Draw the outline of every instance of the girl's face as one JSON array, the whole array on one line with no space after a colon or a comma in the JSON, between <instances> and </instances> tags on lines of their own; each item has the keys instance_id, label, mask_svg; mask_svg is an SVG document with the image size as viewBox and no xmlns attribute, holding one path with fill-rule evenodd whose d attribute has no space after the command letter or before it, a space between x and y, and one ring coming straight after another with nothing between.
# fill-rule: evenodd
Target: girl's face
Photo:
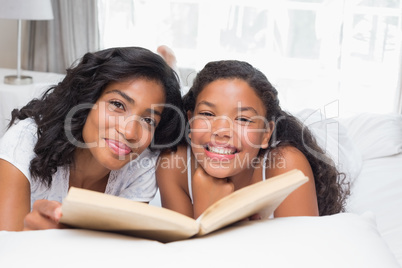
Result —
<instances>
[{"instance_id":1,"label":"girl's face","mask_svg":"<svg viewBox=\"0 0 402 268\"><path fill-rule=\"evenodd\" d=\"M191 130L190 134L192 149L195 156L206 172L212 176L219 178L232 177L247 169L253 168L253 164L252 160L257 157L258 153L261 148L267 148L269 139L273 130L273 123L268 123L265 117L266 111L264 105L253 89L244 80L238 79L221 79L208 84L197 97L194 113L188 113Z\"/></svg>"},{"instance_id":2,"label":"girl's face","mask_svg":"<svg viewBox=\"0 0 402 268\"><path fill-rule=\"evenodd\" d=\"M108 85L89 113L83 129L83 138L93 158L103 166L110 170L114 170L119 169L143 152L150 144L156 127L160 121L165 101L165 94L162 86L159 82L138 78L140 79L131 80L124 82L113 82Z\"/></svg>"}]
</instances>

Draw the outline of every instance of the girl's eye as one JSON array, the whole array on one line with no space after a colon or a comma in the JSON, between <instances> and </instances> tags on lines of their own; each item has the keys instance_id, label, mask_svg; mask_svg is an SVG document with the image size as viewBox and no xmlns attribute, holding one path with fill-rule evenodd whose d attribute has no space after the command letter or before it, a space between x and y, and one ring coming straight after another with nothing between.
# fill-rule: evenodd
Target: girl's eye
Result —
<instances>
[{"instance_id":1,"label":"girl's eye","mask_svg":"<svg viewBox=\"0 0 402 268\"><path fill-rule=\"evenodd\" d=\"M153 127L156 127L156 120L155 120L151 118L142 118L143 121Z\"/></svg>"},{"instance_id":2,"label":"girl's eye","mask_svg":"<svg viewBox=\"0 0 402 268\"><path fill-rule=\"evenodd\" d=\"M200 112L199 114L203 116L212 116L214 115L210 112Z\"/></svg>"},{"instance_id":3,"label":"girl's eye","mask_svg":"<svg viewBox=\"0 0 402 268\"><path fill-rule=\"evenodd\" d=\"M109 106L111 110L121 109L124 110L124 106L121 102L112 100L110 101L109 102L110 106Z\"/></svg>"},{"instance_id":4,"label":"girl's eye","mask_svg":"<svg viewBox=\"0 0 402 268\"><path fill-rule=\"evenodd\" d=\"M237 118L238 121L248 123L253 123L253 121L249 119L244 117L239 117L241 118Z\"/></svg>"}]
</instances>

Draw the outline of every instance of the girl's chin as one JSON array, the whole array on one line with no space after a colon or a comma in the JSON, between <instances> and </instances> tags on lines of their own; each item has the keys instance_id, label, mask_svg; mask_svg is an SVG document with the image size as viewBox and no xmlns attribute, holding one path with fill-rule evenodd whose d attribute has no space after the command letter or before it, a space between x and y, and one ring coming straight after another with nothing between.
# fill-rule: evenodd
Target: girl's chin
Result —
<instances>
[{"instance_id":1,"label":"girl's chin","mask_svg":"<svg viewBox=\"0 0 402 268\"><path fill-rule=\"evenodd\" d=\"M203 166L204 169L206 173L215 178L221 178L221 179L225 178L230 177L233 175L231 171L232 168L223 166L219 167L213 164L207 164L207 166Z\"/></svg>"}]
</instances>

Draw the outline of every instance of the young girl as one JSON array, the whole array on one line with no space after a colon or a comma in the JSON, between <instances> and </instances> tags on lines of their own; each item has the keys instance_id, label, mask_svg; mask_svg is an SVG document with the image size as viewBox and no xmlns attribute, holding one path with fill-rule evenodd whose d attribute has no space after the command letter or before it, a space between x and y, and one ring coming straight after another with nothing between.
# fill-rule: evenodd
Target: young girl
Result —
<instances>
[{"instance_id":1,"label":"young girl","mask_svg":"<svg viewBox=\"0 0 402 268\"><path fill-rule=\"evenodd\" d=\"M60 217L59 206L71 186L93 190L144 202L151 201L157 189L154 164L159 153L153 148L172 145L182 131L181 115L174 109L163 107L182 107L179 83L175 73L160 56L146 49L137 47L107 49L94 53L87 53L76 66L67 70L67 74L62 82L48 90L41 99L35 99L19 110L13 111L9 129L0 141L0 230L22 230L24 226L24 218L30 211L35 201L34 210L25 221L38 228L57 227L57 222ZM34 228L29 225L26 229Z\"/></svg>"},{"instance_id":2,"label":"young girl","mask_svg":"<svg viewBox=\"0 0 402 268\"><path fill-rule=\"evenodd\" d=\"M192 146L180 146L176 152L160 154L157 179L161 194L161 200L163 206L194 218L198 217L203 211L216 201L234 191L293 169L300 169L310 180L290 194L273 213L275 217L303 215L312 216L333 214L343 211L345 199L348 193L347 185L343 185L344 175L339 173L331 160L324 156L309 130L293 116L280 108L276 89L272 86L263 73L246 62L236 61L219 61L208 63L198 74L191 89L184 97L183 102L189 121L189 141ZM262 215L254 215L258 218Z\"/></svg>"}]
</instances>

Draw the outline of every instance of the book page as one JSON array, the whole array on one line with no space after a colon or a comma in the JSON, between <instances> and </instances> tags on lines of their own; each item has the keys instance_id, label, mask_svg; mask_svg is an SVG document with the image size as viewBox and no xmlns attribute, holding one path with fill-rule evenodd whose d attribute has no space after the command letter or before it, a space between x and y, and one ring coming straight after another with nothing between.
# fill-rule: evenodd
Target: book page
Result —
<instances>
[{"instance_id":1,"label":"book page","mask_svg":"<svg viewBox=\"0 0 402 268\"><path fill-rule=\"evenodd\" d=\"M219 200L207 209L204 212L197 220L200 224L200 231L197 236L200 236L212 232L230 224L246 218L262 210L269 215L273 213L274 211L289 194L303 184L309 180L300 170L296 170L291 171L248 186L238 190L227 196Z\"/></svg>"},{"instance_id":2,"label":"book page","mask_svg":"<svg viewBox=\"0 0 402 268\"><path fill-rule=\"evenodd\" d=\"M199 229L198 223L193 219L179 213L160 207L152 206L145 203L139 202L98 192L77 188L71 187L67 196L63 201L62 206L62 214L61 223L80 228L96 230L119 232L135 236L166 242L184 239L195 235Z\"/></svg>"}]
</instances>

